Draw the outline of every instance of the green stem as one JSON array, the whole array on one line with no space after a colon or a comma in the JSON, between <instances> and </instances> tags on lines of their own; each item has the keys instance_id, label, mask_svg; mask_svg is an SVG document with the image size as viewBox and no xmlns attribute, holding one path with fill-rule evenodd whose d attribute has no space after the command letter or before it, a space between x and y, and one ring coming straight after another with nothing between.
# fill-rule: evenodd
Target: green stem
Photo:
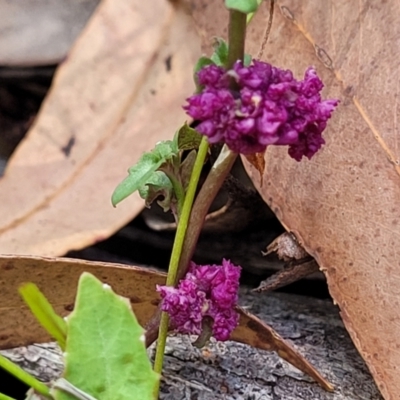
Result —
<instances>
[{"instance_id":1,"label":"green stem","mask_svg":"<svg viewBox=\"0 0 400 400\"><path fill-rule=\"evenodd\" d=\"M234 10L230 10L229 33L229 48L228 59L226 68L231 69L237 60L243 60L244 56L245 42L247 19L247 15L238 11Z\"/></svg>"},{"instance_id":2,"label":"green stem","mask_svg":"<svg viewBox=\"0 0 400 400\"><path fill-rule=\"evenodd\" d=\"M197 197L190 217L188 228L180 257L178 271L177 280L183 278L186 273L205 219L211 204L217 194L237 157L237 154L230 151L226 145L224 145ZM230 69L237 60L243 60L244 56L246 30L247 24L247 15L235 10L230 10L229 31L228 61L226 68Z\"/></svg>"},{"instance_id":3,"label":"green stem","mask_svg":"<svg viewBox=\"0 0 400 400\"><path fill-rule=\"evenodd\" d=\"M212 167L196 198L189 221L185 240L180 258L178 272L177 280L182 279L185 275L188 269L189 263L192 258L204 221L212 202L217 194L223 183L230 171L238 155L230 151L226 145L224 145L216 161Z\"/></svg>"},{"instance_id":4,"label":"green stem","mask_svg":"<svg viewBox=\"0 0 400 400\"><path fill-rule=\"evenodd\" d=\"M226 145L222 149L220 154L213 166L210 172L196 198L187 227L185 239L180 256L179 264L175 282L177 282L185 276L194 252L195 247L203 225L204 220L211 204L223 183L238 155L229 150ZM161 335L161 325L166 324L167 318L162 312L161 319L158 311L146 326L146 346L148 346L156 340L158 334Z\"/></svg>"},{"instance_id":5,"label":"green stem","mask_svg":"<svg viewBox=\"0 0 400 400\"><path fill-rule=\"evenodd\" d=\"M193 209L192 207L199 179L208 149L208 141L203 137L198 152L179 219L166 282L166 286L175 286L176 282L186 274L191 259L206 216L210 206L229 172L238 154L231 152L225 145L210 172L197 197ZM229 27L229 48L227 69L230 69L237 60L243 60L245 43L246 27L246 14L231 9ZM162 311L160 321L154 366L154 371L161 375L165 348L169 325L169 315ZM159 389L159 383L155 387L154 397L158 399Z\"/></svg>"},{"instance_id":6,"label":"green stem","mask_svg":"<svg viewBox=\"0 0 400 400\"><path fill-rule=\"evenodd\" d=\"M167 286L175 286L177 280L178 266L180 261L181 253L188 225L194 199L199 179L208 151L208 144L207 139L203 136L193 168L187 190L181 213L180 215L170 261L166 283ZM155 360L154 365L154 371L161 374L167 334L168 333L169 319L168 314L162 312L159 330L159 337L157 343ZM155 398L158 398L159 384L158 384L155 391Z\"/></svg>"},{"instance_id":7,"label":"green stem","mask_svg":"<svg viewBox=\"0 0 400 400\"><path fill-rule=\"evenodd\" d=\"M4 394L0 393L0 400L17 400L15 399L10 397Z\"/></svg>"},{"instance_id":8,"label":"green stem","mask_svg":"<svg viewBox=\"0 0 400 400\"><path fill-rule=\"evenodd\" d=\"M200 191L197 197L188 223L186 222L187 230L183 246L179 245L181 250L178 271L173 273L174 279L168 280L170 275L168 272L167 282L173 282L173 284L183 277L186 273L201 231L203 223L212 202L218 192L230 170L238 154L231 153L225 146L222 151ZM228 63L225 68L231 68L238 59L243 59L246 31L246 15L237 11L230 10L229 37L229 44ZM146 345L148 346L156 340L158 335L166 335L168 330L168 316L157 312L146 326ZM160 373L161 371L165 342L159 341L160 350L157 349L155 364L154 369ZM175 241L178 241L178 231L182 221L179 223Z\"/></svg>"},{"instance_id":9,"label":"green stem","mask_svg":"<svg viewBox=\"0 0 400 400\"><path fill-rule=\"evenodd\" d=\"M51 397L49 387L45 384L41 382L18 366L4 357L5 356L0 355L0 367L4 369L18 379L23 382L28 386L32 387L35 391L42 395L46 397Z\"/></svg>"}]
</instances>

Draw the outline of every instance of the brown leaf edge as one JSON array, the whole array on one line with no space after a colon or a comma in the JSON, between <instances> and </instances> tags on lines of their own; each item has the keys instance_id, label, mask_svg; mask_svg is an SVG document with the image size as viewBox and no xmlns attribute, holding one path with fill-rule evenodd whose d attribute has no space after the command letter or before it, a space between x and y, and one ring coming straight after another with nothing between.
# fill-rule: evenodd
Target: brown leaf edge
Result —
<instances>
[{"instance_id":1,"label":"brown leaf edge","mask_svg":"<svg viewBox=\"0 0 400 400\"><path fill-rule=\"evenodd\" d=\"M153 342L156 338L158 329L157 318L158 312L159 296L155 289L156 284L164 284L166 274L147 268L102 262L95 262L77 259L59 258L50 258L27 256L10 256L0 255L0 329L0 349L4 349L48 341L50 337L38 324L20 298L17 292L18 287L24 282L33 282L40 288L58 313L63 316L67 315L73 308L77 284L81 273L85 271L91 273L111 286L115 292L130 299L132 307L142 326L147 325L146 340L150 336ZM293 348L277 333L270 327L255 316L237 306L240 317L239 325L232 334L231 339L235 341L268 351L276 351L279 356L312 378L328 391L333 391L333 386L319 374L317 370L299 353Z\"/></svg>"},{"instance_id":2,"label":"brown leaf edge","mask_svg":"<svg viewBox=\"0 0 400 400\"><path fill-rule=\"evenodd\" d=\"M264 156L265 152L261 152L263 153L257 153L246 155L244 156L251 165L259 172L260 180L260 186L262 187L263 178L265 167L265 160Z\"/></svg>"},{"instance_id":3,"label":"brown leaf edge","mask_svg":"<svg viewBox=\"0 0 400 400\"><path fill-rule=\"evenodd\" d=\"M276 351L280 357L304 373L310 376L326 390L330 392L334 392L334 386L323 377L306 359L287 342L274 330L268 325L252 314L240 307L235 308L240 315L239 325L233 332L230 339L242 343L264 350L271 351Z\"/></svg>"}]
</instances>

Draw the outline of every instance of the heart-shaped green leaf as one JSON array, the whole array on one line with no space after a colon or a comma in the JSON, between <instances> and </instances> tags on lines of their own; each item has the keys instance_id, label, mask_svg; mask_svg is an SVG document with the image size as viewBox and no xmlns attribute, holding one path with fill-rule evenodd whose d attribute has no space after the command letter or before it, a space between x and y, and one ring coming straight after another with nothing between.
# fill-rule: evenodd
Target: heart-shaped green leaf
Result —
<instances>
[{"instance_id":1,"label":"heart-shaped green leaf","mask_svg":"<svg viewBox=\"0 0 400 400\"><path fill-rule=\"evenodd\" d=\"M128 299L116 295L108 285L102 284L99 280L89 273L83 273L79 280L78 291L74 310L67 319L68 333L66 346L64 379L80 390L99 400L148 400L152 399L154 387L159 376L152 371L144 343L144 330L138 323L131 309ZM55 400L75 400L73 396L62 390L54 389Z\"/></svg>"}]
</instances>

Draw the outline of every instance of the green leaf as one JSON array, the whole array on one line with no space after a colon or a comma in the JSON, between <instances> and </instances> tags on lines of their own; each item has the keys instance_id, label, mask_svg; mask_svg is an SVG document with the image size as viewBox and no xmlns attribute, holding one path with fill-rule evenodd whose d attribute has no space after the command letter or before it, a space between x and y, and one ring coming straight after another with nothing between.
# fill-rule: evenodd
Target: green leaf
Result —
<instances>
[{"instance_id":1,"label":"green leaf","mask_svg":"<svg viewBox=\"0 0 400 400\"><path fill-rule=\"evenodd\" d=\"M197 73L203 68L208 65L215 65L215 63L212 59L208 57L203 56L201 57L200 57L195 65L194 69L194 73L196 77L197 75Z\"/></svg>"},{"instance_id":2,"label":"green leaf","mask_svg":"<svg viewBox=\"0 0 400 400\"><path fill-rule=\"evenodd\" d=\"M91 274L84 272L80 278L74 311L67 318L68 332L65 355L65 369L63 378L75 387L99 400L152 400L154 387L159 377L152 369L149 361L144 343L144 330L138 323L131 309L128 299L116 295L108 285L103 284ZM61 390L55 388L53 392L56 400L76 400L73 396Z\"/></svg>"},{"instance_id":3,"label":"green leaf","mask_svg":"<svg viewBox=\"0 0 400 400\"><path fill-rule=\"evenodd\" d=\"M164 141L158 143L153 150L142 155L138 162L128 170L129 175L117 186L112 196L112 203L114 207L120 202L140 188L145 185L147 181L156 170L163 164L174 157L178 156L178 148L175 141Z\"/></svg>"},{"instance_id":4,"label":"green leaf","mask_svg":"<svg viewBox=\"0 0 400 400\"><path fill-rule=\"evenodd\" d=\"M247 54L245 54L244 57L243 65L247 67L251 64L252 60L252 59L251 55Z\"/></svg>"},{"instance_id":5,"label":"green leaf","mask_svg":"<svg viewBox=\"0 0 400 400\"><path fill-rule=\"evenodd\" d=\"M52 394L57 389L72 396L75 400L97 400L96 398L76 387L66 380L67 379L62 378L58 378L52 385Z\"/></svg>"},{"instance_id":6,"label":"green leaf","mask_svg":"<svg viewBox=\"0 0 400 400\"><path fill-rule=\"evenodd\" d=\"M203 56L199 58L194 68L194 79L196 86L197 92L200 92L202 90L202 86L199 84L198 77L198 72L206 66L211 65L215 65L224 67L227 63L228 57L228 46L226 42L221 38L216 38L213 47L214 47L214 51L211 58Z\"/></svg>"},{"instance_id":7,"label":"green leaf","mask_svg":"<svg viewBox=\"0 0 400 400\"><path fill-rule=\"evenodd\" d=\"M211 57L211 59L216 65L220 66L224 66L227 64L228 58L228 45L224 39L220 38L216 38L215 40L214 47L214 52Z\"/></svg>"},{"instance_id":8,"label":"green leaf","mask_svg":"<svg viewBox=\"0 0 400 400\"><path fill-rule=\"evenodd\" d=\"M170 209L173 191L173 186L171 181L165 173L161 171L156 171L148 180L144 186L139 189L139 193L141 197L145 200L146 206L149 207L154 200L161 196L165 198L157 202L163 209L164 213Z\"/></svg>"},{"instance_id":9,"label":"green leaf","mask_svg":"<svg viewBox=\"0 0 400 400\"><path fill-rule=\"evenodd\" d=\"M225 0L225 4L226 8L239 11L245 14L247 14L252 13L256 11L259 5L257 0Z\"/></svg>"},{"instance_id":10,"label":"green leaf","mask_svg":"<svg viewBox=\"0 0 400 400\"><path fill-rule=\"evenodd\" d=\"M198 149L202 138L202 135L185 123L179 130L176 137L178 148L181 150L187 150Z\"/></svg>"},{"instance_id":11,"label":"green leaf","mask_svg":"<svg viewBox=\"0 0 400 400\"><path fill-rule=\"evenodd\" d=\"M161 161L164 162L171 159L172 158L177 155L178 151L177 145L175 141L171 140L166 140L168 141L162 141L157 143L155 147L150 153L152 154Z\"/></svg>"},{"instance_id":12,"label":"green leaf","mask_svg":"<svg viewBox=\"0 0 400 400\"><path fill-rule=\"evenodd\" d=\"M255 12L251 13L250 12L247 16L247 26L250 23L253 18L255 14ZM262 2L264 0L256 0L258 5L257 10L258 8Z\"/></svg>"},{"instance_id":13,"label":"green leaf","mask_svg":"<svg viewBox=\"0 0 400 400\"><path fill-rule=\"evenodd\" d=\"M52 337L56 339L61 349L64 350L66 341L67 327L64 319L57 315L53 308L46 298L34 283L26 283L20 286L19 291L22 297L27 304L31 311L39 322L47 331Z\"/></svg>"}]
</instances>

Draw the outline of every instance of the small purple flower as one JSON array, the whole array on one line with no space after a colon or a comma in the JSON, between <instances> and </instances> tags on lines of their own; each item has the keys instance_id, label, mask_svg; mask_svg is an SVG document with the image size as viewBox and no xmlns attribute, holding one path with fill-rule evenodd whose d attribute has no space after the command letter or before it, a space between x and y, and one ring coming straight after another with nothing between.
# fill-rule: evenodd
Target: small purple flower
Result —
<instances>
[{"instance_id":1,"label":"small purple flower","mask_svg":"<svg viewBox=\"0 0 400 400\"><path fill-rule=\"evenodd\" d=\"M184 108L189 115L199 122L196 128L200 133L208 137L210 143L225 142L233 152L248 154L264 151L268 145L289 145L289 156L299 161L304 156L310 159L321 147L325 142L321 135L339 100L322 100L320 95L323 85L314 68L308 68L302 81L295 80L291 71L282 70L263 62L253 60L252 65L245 67L241 61L236 62L232 70L228 71L215 65L208 65L198 72L198 79L203 88L202 92L189 97ZM238 88L237 92L230 90L230 77L236 81Z\"/></svg>"},{"instance_id":2,"label":"small purple flower","mask_svg":"<svg viewBox=\"0 0 400 400\"><path fill-rule=\"evenodd\" d=\"M210 317L212 321L212 328L213 336L218 340L223 341L228 340L231 333L238 323L239 316L235 310L238 298L239 279L241 268L224 259L221 266L215 265L199 266L192 262L188 273L179 283L177 288L157 285L157 290L160 294L162 299L161 309L169 314L174 327L179 333L195 334L199 335L202 330L202 322L205 317Z\"/></svg>"}]
</instances>

